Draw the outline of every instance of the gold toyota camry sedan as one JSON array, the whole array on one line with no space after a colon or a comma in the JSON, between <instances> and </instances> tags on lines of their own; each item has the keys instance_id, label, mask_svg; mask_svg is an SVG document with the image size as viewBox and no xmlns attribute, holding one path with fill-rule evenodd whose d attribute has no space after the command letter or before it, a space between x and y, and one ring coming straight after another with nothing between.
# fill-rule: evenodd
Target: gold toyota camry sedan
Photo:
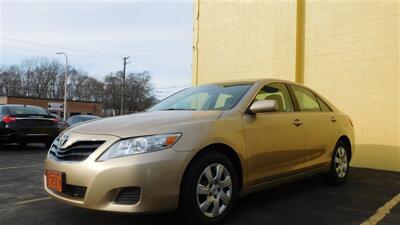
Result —
<instances>
[{"instance_id":1,"label":"gold toyota camry sedan","mask_svg":"<svg viewBox=\"0 0 400 225\"><path fill-rule=\"evenodd\" d=\"M47 192L54 198L75 206L98 210L131 213L157 212L178 209L182 220L188 224L217 224L229 215L239 196L316 174L321 174L330 184L342 184L349 174L349 163L354 153L354 134L353 125L349 117L340 111L326 99L314 91L302 85L282 80L269 79L267 80L217 83L197 86L183 90L165 99L145 112L87 122L70 128L58 136L50 148L45 162L44 185Z\"/></svg>"}]
</instances>

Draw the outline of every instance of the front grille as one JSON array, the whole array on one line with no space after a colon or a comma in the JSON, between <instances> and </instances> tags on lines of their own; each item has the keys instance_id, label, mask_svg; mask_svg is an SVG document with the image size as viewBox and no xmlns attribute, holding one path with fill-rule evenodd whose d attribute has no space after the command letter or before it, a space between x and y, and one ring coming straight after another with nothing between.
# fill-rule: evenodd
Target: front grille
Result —
<instances>
[{"instance_id":1,"label":"front grille","mask_svg":"<svg viewBox=\"0 0 400 225\"><path fill-rule=\"evenodd\" d=\"M61 161L83 161L99 147L106 141L79 141L71 145L66 148L61 148L54 144L53 145L50 149L50 154L57 159Z\"/></svg>"},{"instance_id":2,"label":"front grille","mask_svg":"<svg viewBox=\"0 0 400 225\"><path fill-rule=\"evenodd\" d=\"M72 185L66 184L63 187L63 193L71 196L81 198L83 199L85 196L86 190L87 188L85 187Z\"/></svg>"},{"instance_id":3,"label":"front grille","mask_svg":"<svg viewBox=\"0 0 400 225\"><path fill-rule=\"evenodd\" d=\"M120 191L115 199L115 203L120 204L128 205L132 205L138 203L140 199L141 193L141 189L138 187L128 187L130 188L125 188Z\"/></svg>"}]
</instances>

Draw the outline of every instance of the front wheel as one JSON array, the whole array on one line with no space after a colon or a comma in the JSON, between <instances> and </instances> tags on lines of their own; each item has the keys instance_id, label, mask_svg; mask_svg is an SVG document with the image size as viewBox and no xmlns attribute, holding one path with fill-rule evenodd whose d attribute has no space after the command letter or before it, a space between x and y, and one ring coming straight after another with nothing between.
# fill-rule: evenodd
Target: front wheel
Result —
<instances>
[{"instance_id":1,"label":"front wheel","mask_svg":"<svg viewBox=\"0 0 400 225\"><path fill-rule=\"evenodd\" d=\"M330 167L330 171L326 174L324 176L326 180L329 184L337 185L341 184L345 182L348 176L349 170L350 155L349 154L350 149L349 148L346 144L340 141L339 141L336 146L332 156L331 166Z\"/></svg>"},{"instance_id":2,"label":"front wheel","mask_svg":"<svg viewBox=\"0 0 400 225\"><path fill-rule=\"evenodd\" d=\"M217 152L207 152L196 159L189 167L182 184L179 210L181 218L186 224L211 225L219 223L231 212L237 197L239 190L236 172L232 163L228 157L221 153Z\"/></svg>"}]
</instances>

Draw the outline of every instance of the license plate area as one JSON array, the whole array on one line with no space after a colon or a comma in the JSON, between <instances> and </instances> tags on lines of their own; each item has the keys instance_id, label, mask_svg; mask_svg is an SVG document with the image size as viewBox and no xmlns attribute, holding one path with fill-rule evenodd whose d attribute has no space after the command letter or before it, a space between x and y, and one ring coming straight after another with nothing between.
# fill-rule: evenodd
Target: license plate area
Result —
<instances>
[{"instance_id":1,"label":"license plate area","mask_svg":"<svg viewBox=\"0 0 400 225\"><path fill-rule=\"evenodd\" d=\"M53 170L46 170L46 175L47 187L52 190L59 192L62 192L63 190L63 186L65 178L65 174L61 172Z\"/></svg>"}]
</instances>

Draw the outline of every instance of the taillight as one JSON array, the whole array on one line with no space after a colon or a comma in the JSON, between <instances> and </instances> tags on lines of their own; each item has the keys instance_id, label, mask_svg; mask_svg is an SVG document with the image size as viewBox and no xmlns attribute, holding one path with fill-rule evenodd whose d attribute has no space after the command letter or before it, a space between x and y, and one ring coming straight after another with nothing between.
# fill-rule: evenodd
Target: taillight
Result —
<instances>
[{"instance_id":1,"label":"taillight","mask_svg":"<svg viewBox=\"0 0 400 225\"><path fill-rule=\"evenodd\" d=\"M2 121L6 123L7 124L8 123L15 122L16 121L16 117L12 116L3 116L2 119Z\"/></svg>"},{"instance_id":2,"label":"taillight","mask_svg":"<svg viewBox=\"0 0 400 225\"><path fill-rule=\"evenodd\" d=\"M58 123L59 121L59 119L55 118L52 120L54 123Z\"/></svg>"}]
</instances>

